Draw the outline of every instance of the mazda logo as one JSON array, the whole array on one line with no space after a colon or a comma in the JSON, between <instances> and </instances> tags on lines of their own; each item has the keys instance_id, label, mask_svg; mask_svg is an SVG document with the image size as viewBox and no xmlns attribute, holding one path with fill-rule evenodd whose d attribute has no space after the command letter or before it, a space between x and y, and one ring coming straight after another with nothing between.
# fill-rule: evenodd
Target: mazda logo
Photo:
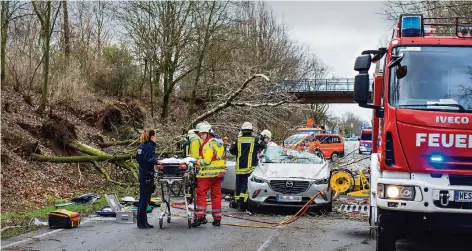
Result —
<instances>
[{"instance_id":1,"label":"mazda logo","mask_svg":"<svg viewBox=\"0 0 472 251\"><path fill-rule=\"evenodd\" d=\"M286 183L286 187L293 187L293 182L291 181L287 181Z\"/></svg>"}]
</instances>

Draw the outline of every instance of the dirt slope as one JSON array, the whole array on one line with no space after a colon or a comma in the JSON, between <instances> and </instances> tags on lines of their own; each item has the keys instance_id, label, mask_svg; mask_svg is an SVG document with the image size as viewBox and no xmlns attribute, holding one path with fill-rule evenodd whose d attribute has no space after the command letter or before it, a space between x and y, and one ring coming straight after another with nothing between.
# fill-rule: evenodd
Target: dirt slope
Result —
<instances>
[{"instance_id":1,"label":"dirt slope","mask_svg":"<svg viewBox=\"0 0 472 251\"><path fill-rule=\"evenodd\" d=\"M54 137L61 137L60 128L69 128L79 141L98 148L98 143L112 140L113 135L123 135L115 124L125 123L130 117L112 112L113 116L103 119L104 115L119 101L102 98L89 98L80 102L64 102L51 105L46 114L40 115L34 112L39 103L39 95L26 96L12 90L2 90L1 98L1 212L22 211L43 206L59 198L70 198L80 194L103 188L110 185L105 182L103 175L96 171L91 164L56 164L32 161L28 158L32 152L50 155L80 154L69 149L65 146L57 143ZM134 105L129 107L137 113L144 118L146 114L140 114L139 104L134 101ZM115 177L119 175L110 168L110 174ZM50 123L52 130L48 130L44 125Z\"/></svg>"}]
</instances>

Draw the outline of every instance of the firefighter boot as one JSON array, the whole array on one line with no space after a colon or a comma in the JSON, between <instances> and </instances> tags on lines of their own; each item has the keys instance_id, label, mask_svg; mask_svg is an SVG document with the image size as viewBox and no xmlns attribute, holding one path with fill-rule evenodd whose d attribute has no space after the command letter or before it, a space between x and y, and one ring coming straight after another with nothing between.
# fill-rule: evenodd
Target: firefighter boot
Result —
<instances>
[{"instance_id":1,"label":"firefighter boot","mask_svg":"<svg viewBox=\"0 0 472 251\"><path fill-rule=\"evenodd\" d=\"M212 223L213 226L220 226L221 224L221 220L214 220Z\"/></svg>"}]
</instances>

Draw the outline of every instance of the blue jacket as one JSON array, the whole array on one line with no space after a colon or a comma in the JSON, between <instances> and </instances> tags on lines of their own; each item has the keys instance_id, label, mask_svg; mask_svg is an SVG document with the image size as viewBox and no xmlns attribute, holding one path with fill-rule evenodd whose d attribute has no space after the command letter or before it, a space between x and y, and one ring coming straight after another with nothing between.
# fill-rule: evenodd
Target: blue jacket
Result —
<instances>
[{"instance_id":1,"label":"blue jacket","mask_svg":"<svg viewBox=\"0 0 472 251\"><path fill-rule=\"evenodd\" d=\"M139 165L139 175L141 176L145 176L152 175L154 172L154 166L158 164L158 160L155 153L156 149L156 143L151 140L149 140L143 144L139 145L136 155L136 159Z\"/></svg>"},{"instance_id":2,"label":"blue jacket","mask_svg":"<svg viewBox=\"0 0 472 251\"><path fill-rule=\"evenodd\" d=\"M265 144L259 137L255 137L250 134L243 133L243 136L239 137L236 142L232 144L229 151L231 154L236 156L236 175L243 174L250 174L258 164L258 155L259 151L265 148Z\"/></svg>"}]
</instances>

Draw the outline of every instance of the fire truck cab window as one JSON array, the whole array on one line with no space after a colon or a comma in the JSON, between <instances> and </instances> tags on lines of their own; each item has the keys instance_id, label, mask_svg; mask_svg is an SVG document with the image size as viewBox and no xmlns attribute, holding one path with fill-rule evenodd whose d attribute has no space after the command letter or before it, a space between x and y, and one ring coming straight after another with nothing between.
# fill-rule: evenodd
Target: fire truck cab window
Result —
<instances>
[{"instance_id":1,"label":"fire truck cab window","mask_svg":"<svg viewBox=\"0 0 472 251\"><path fill-rule=\"evenodd\" d=\"M361 134L361 135L360 139L364 141L372 141L372 134L368 133L365 133Z\"/></svg>"},{"instance_id":2,"label":"fire truck cab window","mask_svg":"<svg viewBox=\"0 0 472 251\"><path fill-rule=\"evenodd\" d=\"M410 109L437 110L458 110L461 106L468 112L472 112L472 59L472 48L468 47L428 47L399 47L394 49L394 54L398 54L403 53L404 56L401 62L401 66L407 66L407 73L405 77L397 79L395 72L398 66L391 69L390 80L390 101L391 105ZM445 106L439 106L435 104L445 104Z\"/></svg>"}]
</instances>

